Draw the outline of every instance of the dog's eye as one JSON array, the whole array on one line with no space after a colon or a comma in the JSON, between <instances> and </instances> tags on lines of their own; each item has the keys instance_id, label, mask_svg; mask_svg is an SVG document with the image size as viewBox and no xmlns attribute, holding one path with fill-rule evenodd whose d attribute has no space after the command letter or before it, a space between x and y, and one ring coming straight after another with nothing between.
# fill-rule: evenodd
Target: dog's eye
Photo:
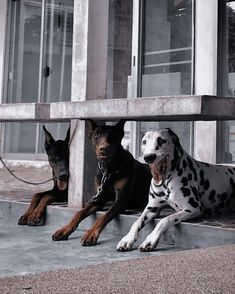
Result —
<instances>
[{"instance_id":1,"label":"dog's eye","mask_svg":"<svg viewBox=\"0 0 235 294\"><path fill-rule=\"evenodd\" d=\"M160 148L165 142L166 144L167 140L163 139L160 137L157 138L157 143Z\"/></svg>"},{"instance_id":2,"label":"dog's eye","mask_svg":"<svg viewBox=\"0 0 235 294\"><path fill-rule=\"evenodd\" d=\"M52 157L51 155L51 160L52 162L56 162L58 160L58 156L54 155Z\"/></svg>"},{"instance_id":3,"label":"dog's eye","mask_svg":"<svg viewBox=\"0 0 235 294\"><path fill-rule=\"evenodd\" d=\"M98 132L97 132L94 137L96 138L94 139L97 139L102 135Z\"/></svg>"},{"instance_id":4,"label":"dog's eye","mask_svg":"<svg viewBox=\"0 0 235 294\"><path fill-rule=\"evenodd\" d=\"M146 145L146 140L143 140L142 143L144 145Z\"/></svg>"}]
</instances>

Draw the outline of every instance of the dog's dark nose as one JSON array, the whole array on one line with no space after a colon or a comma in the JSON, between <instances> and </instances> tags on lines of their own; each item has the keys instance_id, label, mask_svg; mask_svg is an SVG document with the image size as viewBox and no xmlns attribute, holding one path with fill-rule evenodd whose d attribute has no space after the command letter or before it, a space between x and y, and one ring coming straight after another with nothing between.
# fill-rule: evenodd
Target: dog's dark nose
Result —
<instances>
[{"instance_id":1,"label":"dog's dark nose","mask_svg":"<svg viewBox=\"0 0 235 294\"><path fill-rule=\"evenodd\" d=\"M110 150L110 146L108 145L106 146L101 146L99 149L100 152L103 153L108 153Z\"/></svg>"},{"instance_id":2,"label":"dog's dark nose","mask_svg":"<svg viewBox=\"0 0 235 294\"><path fill-rule=\"evenodd\" d=\"M58 179L62 181L67 181L69 177L69 174L65 172L61 173L60 172Z\"/></svg>"},{"instance_id":3,"label":"dog's dark nose","mask_svg":"<svg viewBox=\"0 0 235 294\"><path fill-rule=\"evenodd\" d=\"M153 152L152 154L148 154L144 155L144 159L146 163L153 163L156 158L156 156Z\"/></svg>"}]
</instances>

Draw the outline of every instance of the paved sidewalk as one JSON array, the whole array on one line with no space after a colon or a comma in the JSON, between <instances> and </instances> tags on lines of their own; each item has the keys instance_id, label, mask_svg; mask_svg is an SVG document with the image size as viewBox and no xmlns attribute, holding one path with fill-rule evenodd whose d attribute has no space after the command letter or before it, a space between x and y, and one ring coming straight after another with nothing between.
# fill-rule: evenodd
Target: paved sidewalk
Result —
<instances>
[{"instance_id":1,"label":"paved sidewalk","mask_svg":"<svg viewBox=\"0 0 235 294\"><path fill-rule=\"evenodd\" d=\"M138 258L145 256L164 254L181 250L175 246L165 245L160 245L158 251L145 254L135 250L125 253L116 251L116 245L122 236L114 235L103 231L100 237L97 246L86 247L80 246L80 240L84 232L82 229L77 231L66 241L52 241L51 236L59 226L46 225L39 227L18 226L16 219L3 218L0 218L0 277L29 274L56 269L80 267L99 263Z\"/></svg>"},{"instance_id":2,"label":"paved sidewalk","mask_svg":"<svg viewBox=\"0 0 235 294\"><path fill-rule=\"evenodd\" d=\"M191 250L158 256L154 256L120 262L107 263L74 269L51 271L41 274L7 278L0 279L1 294L50 294L74 294L78 293L85 294L91 293L104 294L141 294L145 293L152 294L176 294L180 293L195 294L235 294L235 245L227 245L225 246L203 249Z\"/></svg>"}]
</instances>

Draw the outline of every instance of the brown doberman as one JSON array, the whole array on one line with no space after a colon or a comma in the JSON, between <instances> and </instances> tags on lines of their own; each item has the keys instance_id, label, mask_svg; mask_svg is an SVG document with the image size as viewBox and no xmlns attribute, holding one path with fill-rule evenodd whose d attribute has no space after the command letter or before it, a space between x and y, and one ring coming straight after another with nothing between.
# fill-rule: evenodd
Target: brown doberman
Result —
<instances>
[{"instance_id":1,"label":"brown doberman","mask_svg":"<svg viewBox=\"0 0 235 294\"><path fill-rule=\"evenodd\" d=\"M54 180L54 185L52 190L47 191L35 194L32 198L31 202L27 210L23 216L22 215L18 221L19 226L20 225L39 226L44 225L46 217L46 206L54 202L63 202L67 201L68 195L69 164L69 147L68 147L70 135L70 129L68 129L67 134L65 140L59 140L55 141L51 134L46 130L45 125L43 127L45 134L45 141L44 145L48 158L49 163L52 169Z\"/></svg>"},{"instance_id":2,"label":"brown doberman","mask_svg":"<svg viewBox=\"0 0 235 294\"><path fill-rule=\"evenodd\" d=\"M91 214L103 208L108 201L114 201L110 209L103 214L100 218L98 218L90 230L87 230L81 240L81 244L84 246L96 245L99 236L106 225L120 213L125 211L125 209L143 209L147 203L149 190L151 179L151 174L148 166L135 160L129 151L125 150L121 145L121 141L124 135L124 120L119 121L115 126L98 126L93 120L88 120L91 141L95 151L98 163L95 179L95 186L97 190L97 194L78 212L74 216L70 222L62 228L55 232L52 237L54 241L66 240L76 229L81 221Z\"/></svg>"}]
</instances>

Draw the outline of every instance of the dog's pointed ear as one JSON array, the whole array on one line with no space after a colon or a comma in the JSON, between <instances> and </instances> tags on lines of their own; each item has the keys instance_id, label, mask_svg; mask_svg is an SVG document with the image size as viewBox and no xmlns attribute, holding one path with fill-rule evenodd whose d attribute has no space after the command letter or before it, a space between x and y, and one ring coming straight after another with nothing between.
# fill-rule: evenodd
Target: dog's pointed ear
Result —
<instances>
[{"instance_id":1,"label":"dog's pointed ear","mask_svg":"<svg viewBox=\"0 0 235 294\"><path fill-rule=\"evenodd\" d=\"M88 124L89 130L89 137L90 139L94 131L97 127L97 125L93 120L89 119L87 120L86 120Z\"/></svg>"},{"instance_id":2,"label":"dog's pointed ear","mask_svg":"<svg viewBox=\"0 0 235 294\"><path fill-rule=\"evenodd\" d=\"M70 126L67 131L66 138L65 137L65 141L68 145L70 138Z\"/></svg>"},{"instance_id":3,"label":"dog's pointed ear","mask_svg":"<svg viewBox=\"0 0 235 294\"><path fill-rule=\"evenodd\" d=\"M45 137L44 146L46 151L47 151L49 150L51 146L55 141L51 134L47 131L46 127L43 125L43 129L45 133Z\"/></svg>"},{"instance_id":4,"label":"dog's pointed ear","mask_svg":"<svg viewBox=\"0 0 235 294\"><path fill-rule=\"evenodd\" d=\"M121 130L124 130L124 126L126 122L126 120L122 119L114 126L117 128Z\"/></svg>"},{"instance_id":5,"label":"dog's pointed ear","mask_svg":"<svg viewBox=\"0 0 235 294\"><path fill-rule=\"evenodd\" d=\"M178 155L179 156L181 157L183 153L183 149L180 143L179 138L170 128L167 128L168 132L172 137L172 140L173 142Z\"/></svg>"}]
</instances>

